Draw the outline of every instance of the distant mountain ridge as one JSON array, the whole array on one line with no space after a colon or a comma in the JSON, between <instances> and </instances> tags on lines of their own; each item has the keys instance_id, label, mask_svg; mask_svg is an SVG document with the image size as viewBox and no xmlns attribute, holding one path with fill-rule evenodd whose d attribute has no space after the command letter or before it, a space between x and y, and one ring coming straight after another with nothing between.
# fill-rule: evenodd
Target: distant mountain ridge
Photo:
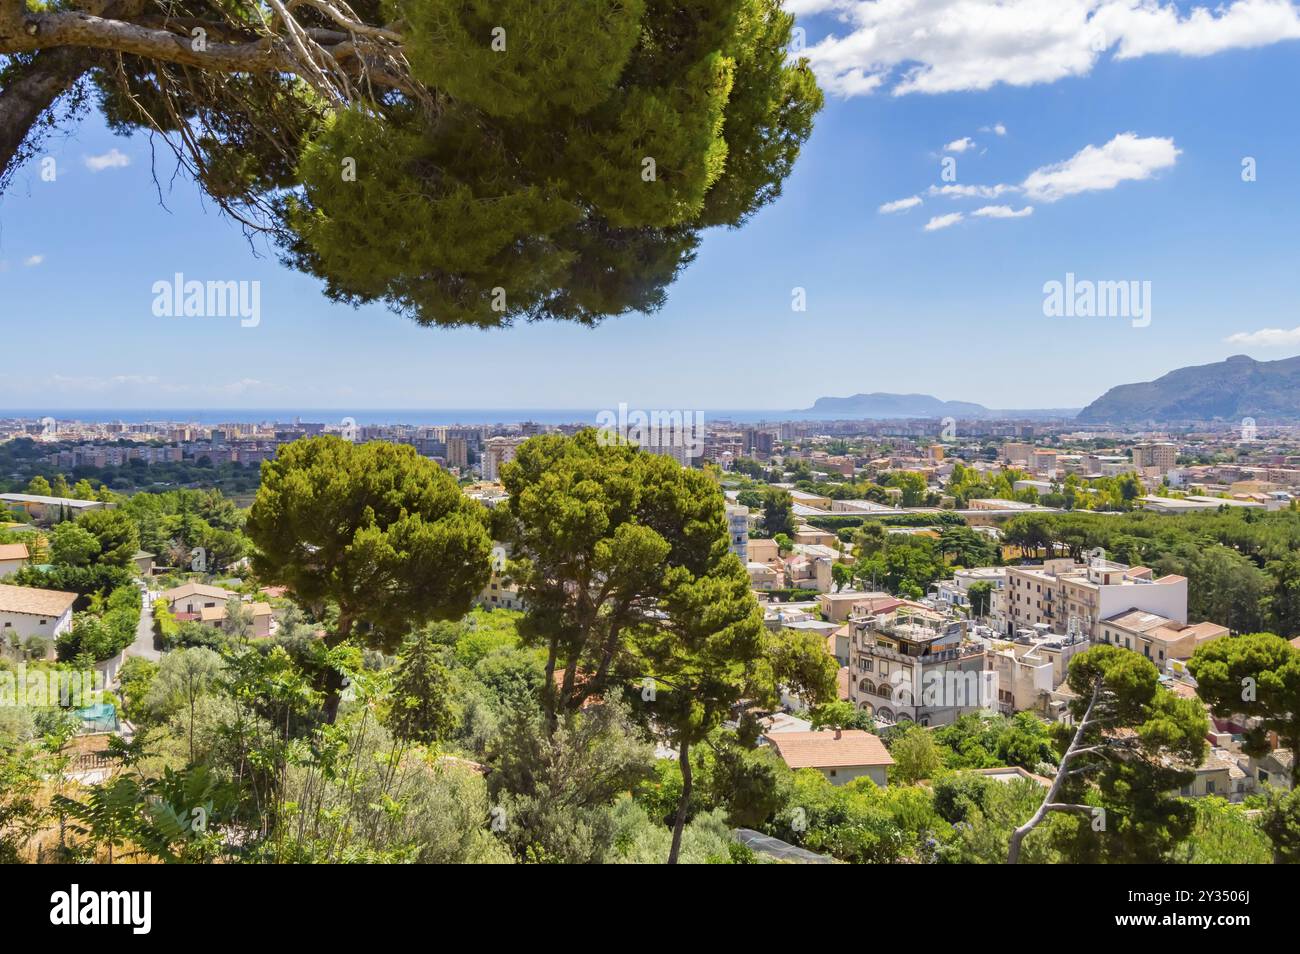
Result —
<instances>
[{"instance_id":1,"label":"distant mountain ridge","mask_svg":"<svg viewBox=\"0 0 1300 954\"><path fill-rule=\"evenodd\" d=\"M945 401L928 394L901 394L875 392L857 394L847 397L819 397L810 408L794 411L790 413L825 419L851 419L858 418L871 420L936 418L951 417L961 419L999 418L1004 419L1029 418L1072 418L1078 409L1046 409L1002 410L990 409L980 404L960 401Z\"/></svg>"},{"instance_id":2,"label":"distant mountain ridge","mask_svg":"<svg viewBox=\"0 0 1300 954\"><path fill-rule=\"evenodd\" d=\"M1149 382L1122 385L1112 388L1082 410L1076 419L1081 423L1163 423L1205 421L1239 421L1247 417L1273 421L1300 421L1300 356L1273 361L1258 361L1244 355L1237 355L1216 363L1177 369Z\"/></svg>"}]
</instances>

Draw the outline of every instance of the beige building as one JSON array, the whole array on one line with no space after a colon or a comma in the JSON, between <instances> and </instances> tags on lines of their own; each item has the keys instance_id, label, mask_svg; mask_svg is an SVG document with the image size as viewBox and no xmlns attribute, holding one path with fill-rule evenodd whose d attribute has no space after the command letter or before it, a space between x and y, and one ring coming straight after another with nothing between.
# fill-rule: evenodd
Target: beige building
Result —
<instances>
[{"instance_id":1,"label":"beige building","mask_svg":"<svg viewBox=\"0 0 1300 954\"><path fill-rule=\"evenodd\" d=\"M166 601L171 612L175 615L198 619L204 609L222 607L232 598L237 598L239 594L224 588L196 582L190 582L163 592L160 597Z\"/></svg>"},{"instance_id":2,"label":"beige building","mask_svg":"<svg viewBox=\"0 0 1300 954\"><path fill-rule=\"evenodd\" d=\"M449 467L463 471L468 468L468 441L462 437L448 437L446 441L446 460Z\"/></svg>"},{"instance_id":3,"label":"beige building","mask_svg":"<svg viewBox=\"0 0 1300 954\"><path fill-rule=\"evenodd\" d=\"M1157 614L1184 624L1187 618L1187 579L1173 574L1153 580L1151 570L1098 559L1086 564L1077 564L1069 559L1045 560L1041 565L1007 567L1007 585L995 595L999 626L1010 637L1025 629L1061 634L1076 630L1095 641L1100 639L1101 621L1135 609Z\"/></svg>"},{"instance_id":4,"label":"beige building","mask_svg":"<svg viewBox=\"0 0 1300 954\"><path fill-rule=\"evenodd\" d=\"M984 649L976 644L965 644L965 622L948 620L932 611L906 606L884 615L852 619L853 633L849 643L850 701L885 725L909 721L935 726L949 724L961 715L995 707L994 675L986 670Z\"/></svg>"},{"instance_id":5,"label":"beige building","mask_svg":"<svg viewBox=\"0 0 1300 954\"><path fill-rule=\"evenodd\" d=\"M1081 637L1025 637L1009 642L995 642L986 653L988 667L995 675L998 711L1006 715L1021 711L1031 711L1046 719L1056 719L1061 709L1053 695L1066 679L1070 660L1091 645L1087 638Z\"/></svg>"},{"instance_id":6,"label":"beige building","mask_svg":"<svg viewBox=\"0 0 1300 954\"><path fill-rule=\"evenodd\" d=\"M266 638L272 635L272 623L274 616L272 607L263 601L243 604L244 612L248 615L251 629L249 635L254 638ZM226 603L215 606L205 606L199 612L197 618L199 622L230 632L232 628Z\"/></svg>"},{"instance_id":7,"label":"beige building","mask_svg":"<svg viewBox=\"0 0 1300 954\"><path fill-rule=\"evenodd\" d=\"M513 461L518 448L523 442L522 438L498 437L489 437L485 443L482 455L482 477L484 481L499 481L501 467L506 463Z\"/></svg>"},{"instance_id":8,"label":"beige building","mask_svg":"<svg viewBox=\"0 0 1300 954\"><path fill-rule=\"evenodd\" d=\"M1210 622L1190 624L1169 619L1154 613L1133 610L1117 616L1102 620L1100 626L1100 641L1131 649L1147 657L1163 672L1169 659L1188 660L1199 646L1227 635L1229 631L1227 627Z\"/></svg>"},{"instance_id":9,"label":"beige building","mask_svg":"<svg viewBox=\"0 0 1300 954\"><path fill-rule=\"evenodd\" d=\"M1140 470L1151 468L1156 470L1163 475L1177 466L1178 448L1174 443L1156 443L1138 444L1133 449L1133 465Z\"/></svg>"},{"instance_id":10,"label":"beige building","mask_svg":"<svg viewBox=\"0 0 1300 954\"><path fill-rule=\"evenodd\" d=\"M801 732L771 732L764 737L792 770L811 768L819 771L834 784L844 784L858 778L867 777L880 787L887 786L887 769L894 761L879 738L862 730L828 730Z\"/></svg>"}]
</instances>

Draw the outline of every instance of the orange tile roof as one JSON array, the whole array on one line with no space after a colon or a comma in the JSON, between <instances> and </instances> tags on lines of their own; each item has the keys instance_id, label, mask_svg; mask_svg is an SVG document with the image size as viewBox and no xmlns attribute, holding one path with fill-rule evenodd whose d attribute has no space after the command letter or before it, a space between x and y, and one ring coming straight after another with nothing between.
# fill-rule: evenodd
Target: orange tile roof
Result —
<instances>
[{"instance_id":1,"label":"orange tile roof","mask_svg":"<svg viewBox=\"0 0 1300 954\"><path fill-rule=\"evenodd\" d=\"M772 733L766 737L790 768L832 768L856 766L886 766L895 764L879 737L861 730L827 730L820 731Z\"/></svg>"}]
</instances>

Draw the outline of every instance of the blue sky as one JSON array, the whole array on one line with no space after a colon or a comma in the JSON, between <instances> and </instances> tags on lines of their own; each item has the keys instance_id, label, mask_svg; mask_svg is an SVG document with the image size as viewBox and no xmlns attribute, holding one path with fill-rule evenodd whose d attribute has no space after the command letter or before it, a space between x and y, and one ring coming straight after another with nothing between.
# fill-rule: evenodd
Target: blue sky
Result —
<instances>
[{"instance_id":1,"label":"blue sky","mask_svg":"<svg viewBox=\"0 0 1300 954\"><path fill-rule=\"evenodd\" d=\"M954 6L945 0L891 0L883 7L851 0L793 0L831 95L783 197L738 231L713 231L659 314L610 320L594 331L549 323L494 331L422 329L378 306L357 310L325 300L314 280L282 268L265 247L258 258L239 229L172 171L170 156L158 146L155 188L147 137L113 137L93 116L45 147L59 164L56 182L43 182L37 165L23 169L0 204L0 323L8 343L0 405L8 408L255 407L555 407L800 408L820 396L872 391L922 392L1004 408L1082 406L1111 386L1242 353L1269 360L1299 353L1300 295L1300 131L1289 99L1300 78L1300 41L1268 42L1250 34L1295 11L1283 0L1240 0L1242 18L1259 13L1263 25L1226 23L1216 46L1215 25L1182 20L1169 52L1144 25L1118 20L1102 49L1081 63L1056 47L1035 48L1022 29L945 49L914 51L895 63L860 39L889 6L942 25ZM237 320L154 317L151 286L177 272L190 278L261 281L261 323L242 329ZM1151 324L1138 328L1124 318L1048 318L1043 313L1043 284L1071 272L1082 279L1151 281ZM956 185L1006 188L994 198L932 196L945 154L956 158ZM922 201L904 212L881 213L878 207L915 195ZM975 217L986 206L1004 206L1022 217ZM1100 0L1053 0L1085 8L1098 23ZM1257 181L1242 181L1242 158L1255 158ZM961 212L962 220L927 231L928 221ZM795 287L806 289L807 311L790 308ZM1052 44L1078 44L1051 24ZM974 143L960 153L943 150L966 136ZM917 35L902 13L890 25ZM1034 4L971 0L998 8Z\"/></svg>"}]
</instances>

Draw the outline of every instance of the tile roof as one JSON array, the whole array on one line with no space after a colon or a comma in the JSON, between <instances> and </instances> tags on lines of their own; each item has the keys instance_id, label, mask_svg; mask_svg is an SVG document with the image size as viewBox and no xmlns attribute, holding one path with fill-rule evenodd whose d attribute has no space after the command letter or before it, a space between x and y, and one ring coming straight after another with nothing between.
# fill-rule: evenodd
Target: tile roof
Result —
<instances>
[{"instance_id":1,"label":"tile roof","mask_svg":"<svg viewBox=\"0 0 1300 954\"><path fill-rule=\"evenodd\" d=\"M9 544L0 544L0 560L26 560L29 556L29 552L27 546L22 543L13 543Z\"/></svg>"},{"instance_id":2,"label":"tile roof","mask_svg":"<svg viewBox=\"0 0 1300 954\"><path fill-rule=\"evenodd\" d=\"M57 618L70 609L77 598L78 594L69 592L0 584L0 612L6 612Z\"/></svg>"},{"instance_id":3,"label":"tile roof","mask_svg":"<svg viewBox=\"0 0 1300 954\"><path fill-rule=\"evenodd\" d=\"M190 582L163 592L161 597L169 603L182 598L196 595L218 599L227 600L237 594L223 588L195 582Z\"/></svg>"},{"instance_id":4,"label":"tile roof","mask_svg":"<svg viewBox=\"0 0 1300 954\"><path fill-rule=\"evenodd\" d=\"M808 767L823 768L861 766L886 766L895 764L879 737L861 730L827 730L820 731L772 733L765 737L791 769Z\"/></svg>"}]
</instances>

